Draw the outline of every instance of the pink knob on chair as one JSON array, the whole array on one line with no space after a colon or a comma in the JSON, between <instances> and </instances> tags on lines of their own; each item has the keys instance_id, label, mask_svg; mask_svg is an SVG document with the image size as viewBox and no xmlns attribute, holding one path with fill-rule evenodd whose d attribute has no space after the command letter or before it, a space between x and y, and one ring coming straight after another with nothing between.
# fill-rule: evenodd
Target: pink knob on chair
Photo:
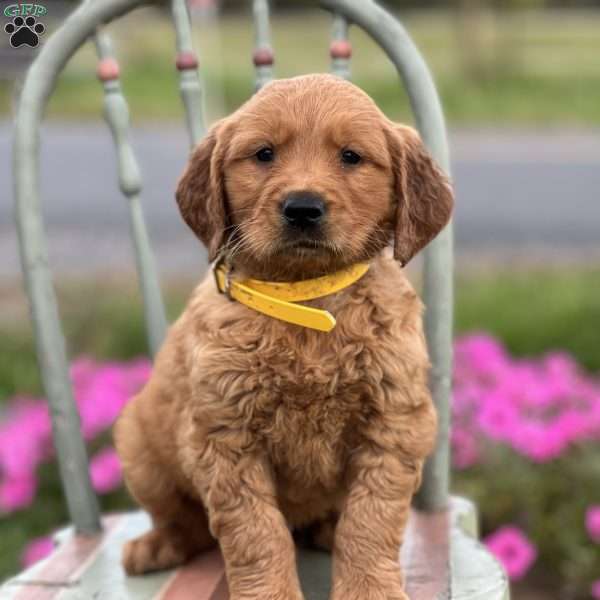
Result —
<instances>
[{"instance_id":1,"label":"pink knob on chair","mask_svg":"<svg viewBox=\"0 0 600 600\"><path fill-rule=\"evenodd\" d=\"M254 52L253 57L253 62L255 66L269 66L273 65L274 61L274 55L271 49L267 48L259 48Z\"/></svg>"},{"instance_id":2,"label":"pink knob on chair","mask_svg":"<svg viewBox=\"0 0 600 600\"><path fill-rule=\"evenodd\" d=\"M118 62L113 58L103 58L99 63L97 67L97 77L103 82L115 80L119 78L120 72L120 68Z\"/></svg>"},{"instance_id":3,"label":"pink knob on chair","mask_svg":"<svg viewBox=\"0 0 600 600\"><path fill-rule=\"evenodd\" d=\"M346 40L334 40L330 45L330 54L331 58L338 59L349 59L352 54L352 48L350 42Z\"/></svg>"},{"instance_id":4,"label":"pink knob on chair","mask_svg":"<svg viewBox=\"0 0 600 600\"><path fill-rule=\"evenodd\" d=\"M187 51L183 51L178 54L176 60L176 67L179 71L196 69L198 66L198 60L196 56L193 52Z\"/></svg>"}]
</instances>

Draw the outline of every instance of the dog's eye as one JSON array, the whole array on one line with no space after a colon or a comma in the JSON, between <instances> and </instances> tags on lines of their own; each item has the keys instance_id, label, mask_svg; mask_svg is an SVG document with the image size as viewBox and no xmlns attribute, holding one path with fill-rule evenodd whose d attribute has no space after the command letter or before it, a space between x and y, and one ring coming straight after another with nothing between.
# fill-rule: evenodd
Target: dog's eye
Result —
<instances>
[{"instance_id":1,"label":"dog's eye","mask_svg":"<svg viewBox=\"0 0 600 600\"><path fill-rule=\"evenodd\" d=\"M348 149L346 149L341 152L341 159L344 164L351 165L355 165L359 163L362 159L360 155L353 151Z\"/></svg>"},{"instance_id":2,"label":"dog's eye","mask_svg":"<svg viewBox=\"0 0 600 600\"><path fill-rule=\"evenodd\" d=\"M263 162L270 162L274 160L275 155L273 149L269 147L264 147L257 151L255 155L258 161Z\"/></svg>"}]
</instances>

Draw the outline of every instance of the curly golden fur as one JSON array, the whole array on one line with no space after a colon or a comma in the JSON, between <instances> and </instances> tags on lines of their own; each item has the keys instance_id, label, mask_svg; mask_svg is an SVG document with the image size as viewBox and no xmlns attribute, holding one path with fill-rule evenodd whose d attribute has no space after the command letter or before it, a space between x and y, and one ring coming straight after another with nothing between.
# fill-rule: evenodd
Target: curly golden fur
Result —
<instances>
[{"instance_id":1,"label":"curly golden fur","mask_svg":"<svg viewBox=\"0 0 600 600\"><path fill-rule=\"evenodd\" d=\"M331 311L338 324L329 334L303 328L259 314L217 292L211 274L197 287L186 309L169 331L150 381L125 409L116 426L115 437L129 491L152 516L153 530L124 547L124 566L131 575L178 565L218 542L224 557L231 600L299 600L303 598L297 575L292 530L305 528L313 532L313 541L333 550L332 600L406 600L397 559L412 495L419 485L423 461L433 447L437 420L427 387L428 359L421 323L422 304L400 268L448 223L453 202L449 183L430 158L414 129L390 123L367 95L348 82L323 74L271 82L232 115L217 123L193 152L176 194L183 218L208 248L211 259L225 252L237 276L286 281L316 277L364 260L372 264L366 275L345 290L307 303ZM299 190L323 197L327 211L317 235L292 236L281 215L282 198ZM358 164L343 163L339 154L348 148L362 157ZM268 146L274 154L270 163L257 160L257 151ZM396 261L384 251L392 241Z\"/></svg>"}]
</instances>

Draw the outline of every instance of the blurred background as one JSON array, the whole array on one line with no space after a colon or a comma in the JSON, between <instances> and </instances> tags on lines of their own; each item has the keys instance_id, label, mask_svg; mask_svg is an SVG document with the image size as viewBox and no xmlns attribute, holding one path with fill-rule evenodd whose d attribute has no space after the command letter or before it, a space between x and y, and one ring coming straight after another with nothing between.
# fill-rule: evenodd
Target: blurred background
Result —
<instances>
[{"instance_id":1,"label":"blurred background","mask_svg":"<svg viewBox=\"0 0 600 600\"><path fill-rule=\"evenodd\" d=\"M435 75L449 127L456 206L456 355L453 447L454 489L475 499L481 512L483 538L511 575L516 600L600 598L600 243L600 2L589 0L398 0L385 3L409 30ZM125 201L117 188L115 155L109 132L102 120L102 89L95 77L96 57L91 45L81 50L67 67L52 98L42 133L42 200L63 322L66 331L78 404L91 410L82 417L96 423L88 429L94 482L106 511L130 506L121 488L120 469L110 447L108 430L118 408L147 375L149 367ZM27 47L13 48L0 30L0 489L0 579L48 552L47 534L66 522L52 451L20 270L12 211L11 143L14 111L24 71L36 52ZM171 318L176 317L206 267L205 252L181 222L172 193L188 152L174 59L174 34L166 11L148 7L109 26L121 66L123 89L131 110L133 143L144 174L143 204ZM253 30L247 1L189 0L210 122L238 107L253 92ZM276 77L328 70L330 17L310 1L273 1L272 27ZM352 28L352 76L393 120L412 122L407 100L392 65L364 33ZM76 3L47 1L41 46ZM100 397L115 410L99 415L92 412ZM419 285L418 263L410 273Z\"/></svg>"}]
</instances>

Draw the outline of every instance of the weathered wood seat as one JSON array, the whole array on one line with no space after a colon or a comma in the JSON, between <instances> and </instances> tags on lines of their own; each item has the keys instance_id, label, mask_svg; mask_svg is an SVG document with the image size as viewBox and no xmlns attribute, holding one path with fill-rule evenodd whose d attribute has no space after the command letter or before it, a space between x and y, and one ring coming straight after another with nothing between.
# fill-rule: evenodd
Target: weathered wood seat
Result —
<instances>
[{"instance_id":1,"label":"weathered wood seat","mask_svg":"<svg viewBox=\"0 0 600 600\"><path fill-rule=\"evenodd\" d=\"M101 599L226 600L228 596L223 563L218 550L208 552L182 568L145 577L127 578L120 566L120 549L124 541L148 529L150 525L147 515L139 513L107 516L103 518L103 534L83 538L68 530L58 535L59 547L49 558L9 581L0 592L0 600L52 599L60 596L60 600ZM400 559L407 577L407 592L412 600L440 600L448 598L491 599L507 598L505 581L493 560L475 540L475 518L473 505L463 500L453 499L451 512L425 513L413 509ZM320 600L328 597L331 575L330 555L322 552L304 549L299 552L298 565L307 600Z\"/></svg>"},{"instance_id":2,"label":"weathered wood seat","mask_svg":"<svg viewBox=\"0 0 600 600\"><path fill-rule=\"evenodd\" d=\"M130 210L132 236L143 295L150 351L154 354L163 340L167 322L140 203L141 179L128 137L128 109L119 84L119 69L106 36L98 27L152 0L85 0L48 41L30 69L20 99L15 138L15 169L17 218L24 276L31 303L41 369L52 416L57 454L65 495L74 526L59 534L57 549L50 557L5 584L0 590L0 599L146 599L227 598L227 593L219 551L209 552L180 570L141 577L126 577L119 563L122 544L148 527L148 517L142 513L101 517L89 478L86 454L68 375L68 363L49 269L39 198L38 138L43 112L60 72L74 52L91 37L95 39L99 60L98 74L105 88L105 116L113 132L119 163L119 183ZM498 564L477 541L475 508L465 500L449 497L449 463L448 440L452 328L452 235L449 227L425 251L424 294L427 307L426 332L433 365L431 386L439 417L440 429L436 451L428 461L401 555L410 598L421 600L459 599L508 600L508 583ZM449 165L445 127L437 93L424 61L401 25L372 0L320 0L319 5L333 13L332 71L347 78L351 49L347 36L349 23L362 27L381 47L397 68L409 96L417 124L426 145L445 171ZM170 0L177 37L177 64L192 147L203 137L202 97L185 0ZM331 558L326 553L301 550L298 555L301 578L307 600L322 600L328 597ZM253 0L257 44L254 54L258 88L272 77L273 54L269 40L267 0Z\"/></svg>"}]
</instances>

